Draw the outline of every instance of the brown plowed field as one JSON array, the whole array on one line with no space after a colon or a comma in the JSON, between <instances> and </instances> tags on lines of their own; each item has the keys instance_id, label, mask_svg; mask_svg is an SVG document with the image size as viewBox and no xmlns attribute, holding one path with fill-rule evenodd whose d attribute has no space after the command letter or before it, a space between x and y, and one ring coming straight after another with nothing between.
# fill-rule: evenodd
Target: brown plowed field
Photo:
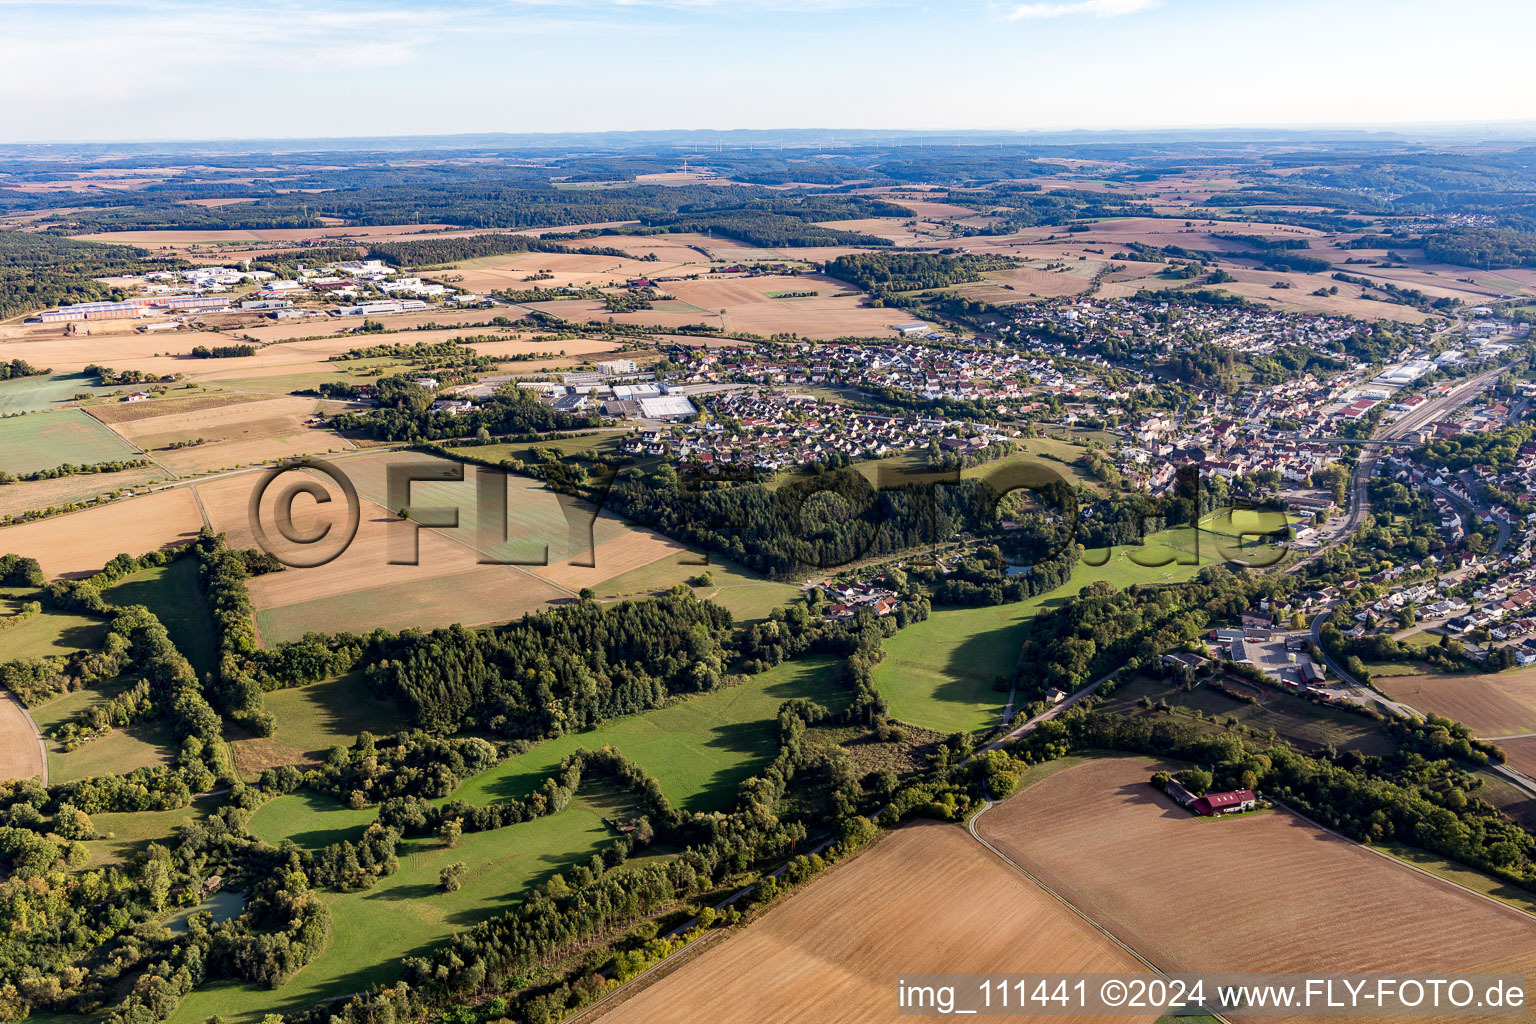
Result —
<instances>
[{"instance_id":1,"label":"brown plowed field","mask_svg":"<svg viewBox=\"0 0 1536 1024\"><path fill-rule=\"evenodd\" d=\"M10 552L36 558L49 578L61 576L77 577L93 574L118 553L136 555L193 540L204 524L191 488L177 487L77 512L0 529L0 552Z\"/></svg>"},{"instance_id":2,"label":"brown plowed field","mask_svg":"<svg viewBox=\"0 0 1536 1024\"><path fill-rule=\"evenodd\" d=\"M898 1021L896 983L900 974L926 972L1141 972L1140 964L953 825L919 824L901 829L850 863L813 882L741 932L696 955L667 976L602 1016L603 1024L711 1024L749 1021L753 1024L861 1024ZM1098 1019L1131 1022L1137 1017L1073 1017L1074 1022Z\"/></svg>"},{"instance_id":3,"label":"brown plowed field","mask_svg":"<svg viewBox=\"0 0 1536 1024\"><path fill-rule=\"evenodd\" d=\"M1536 667L1485 675L1421 676L1382 677L1376 684L1392 699L1404 702L1421 711L1442 715L1463 723L1482 736L1511 735L1536 731Z\"/></svg>"},{"instance_id":4,"label":"brown plowed field","mask_svg":"<svg viewBox=\"0 0 1536 1024\"><path fill-rule=\"evenodd\" d=\"M1089 762L1051 775L989 811L978 823L979 833L1161 969L1171 972L1317 972L1536 971L1536 928L1529 917L1323 831L1282 810L1215 820L1196 818L1153 789L1147 781L1158 764L1144 758L1109 758Z\"/></svg>"},{"instance_id":5,"label":"brown plowed field","mask_svg":"<svg viewBox=\"0 0 1536 1024\"><path fill-rule=\"evenodd\" d=\"M43 778L46 767L46 761L37 733L18 700L10 692L0 691L0 782L20 779Z\"/></svg>"}]
</instances>

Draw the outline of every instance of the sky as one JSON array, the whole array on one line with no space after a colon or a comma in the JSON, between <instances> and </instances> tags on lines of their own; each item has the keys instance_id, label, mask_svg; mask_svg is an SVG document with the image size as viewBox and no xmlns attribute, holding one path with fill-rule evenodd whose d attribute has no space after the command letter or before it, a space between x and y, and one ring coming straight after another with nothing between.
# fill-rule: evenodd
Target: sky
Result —
<instances>
[{"instance_id":1,"label":"sky","mask_svg":"<svg viewBox=\"0 0 1536 1024\"><path fill-rule=\"evenodd\" d=\"M1121 128L1486 123L1536 119L1536 94L1528 70L1529 41L1536 36L1536 4L1522 0L606 0L0 0L0 142L302 137L689 128L816 128L1044 130Z\"/></svg>"}]
</instances>

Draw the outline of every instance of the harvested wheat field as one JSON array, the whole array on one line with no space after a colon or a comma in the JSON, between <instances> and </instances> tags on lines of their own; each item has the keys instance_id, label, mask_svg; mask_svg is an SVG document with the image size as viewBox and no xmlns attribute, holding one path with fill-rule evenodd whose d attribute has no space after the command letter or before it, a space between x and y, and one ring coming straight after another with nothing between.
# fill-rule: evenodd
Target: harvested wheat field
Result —
<instances>
[{"instance_id":1,"label":"harvested wheat field","mask_svg":"<svg viewBox=\"0 0 1536 1024\"><path fill-rule=\"evenodd\" d=\"M385 225L257 229L207 229L137 230L71 236L79 239L150 247L239 243L244 242L296 242L311 239L333 239L339 241L355 238L377 241L430 234L435 238L484 233L440 224L411 224L407 225Z\"/></svg>"},{"instance_id":2,"label":"harvested wheat field","mask_svg":"<svg viewBox=\"0 0 1536 1024\"><path fill-rule=\"evenodd\" d=\"M568 591L597 586L626 573L690 551L685 545L654 531L637 526L605 512L592 521L579 515L573 535L585 534L586 522L591 521L591 546L583 540L574 545L582 550L548 566L531 569L534 575Z\"/></svg>"},{"instance_id":3,"label":"harvested wheat field","mask_svg":"<svg viewBox=\"0 0 1536 1024\"><path fill-rule=\"evenodd\" d=\"M112 558L121 552L136 555L194 540L204 523L195 496L188 487L177 487L94 507L86 510L0 529L0 550L36 558L48 577L79 577L96 573Z\"/></svg>"},{"instance_id":4,"label":"harvested wheat field","mask_svg":"<svg viewBox=\"0 0 1536 1024\"><path fill-rule=\"evenodd\" d=\"M863 218L821 221L815 222L817 226L838 230L858 233L888 239L897 245L903 246L915 244L925 236L921 232L924 226L920 221L916 228L907 226L911 222L900 218L885 218ZM932 231L933 225L929 224L927 228Z\"/></svg>"},{"instance_id":5,"label":"harvested wheat field","mask_svg":"<svg viewBox=\"0 0 1536 1024\"><path fill-rule=\"evenodd\" d=\"M593 356L615 351L616 347L611 341L599 338L565 338L553 341L538 339L521 340L515 337L510 337L506 340L475 342L469 346L479 354L515 361L510 368L514 371L528 371L542 365L541 361L526 360L528 356L538 354L550 354L560 357L553 361Z\"/></svg>"},{"instance_id":6,"label":"harvested wheat field","mask_svg":"<svg viewBox=\"0 0 1536 1024\"><path fill-rule=\"evenodd\" d=\"M546 488L542 482L514 474L506 475L506 544L486 543L479 536L477 485L481 467L463 466L464 480L418 481L411 486L410 501L416 508L457 508L458 528L423 531L485 556L519 561L528 572L553 587L551 596L564 596L689 550L671 539ZM406 464L428 469L446 469L456 463L421 453L392 452L357 457L341 463L362 497L379 508L392 508L385 477L388 466Z\"/></svg>"},{"instance_id":7,"label":"harvested wheat field","mask_svg":"<svg viewBox=\"0 0 1536 1024\"><path fill-rule=\"evenodd\" d=\"M910 209L918 217L930 220L962 219L976 216L980 211L975 208L939 201L910 199L894 194L882 194L879 198Z\"/></svg>"},{"instance_id":8,"label":"harvested wheat field","mask_svg":"<svg viewBox=\"0 0 1536 1024\"><path fill-rule=\"evenodd\" d=\"M1382 692L1423 712L1441 715L1466 724L1479 736L1497 736L1536 732L1536 666L1491 674L1469 675L1430 675L1382 677L1374 683Z\"/></svg>"},{"instance_id":9,"label":"harvested wheat field","mask_svg":"<svg viewBox=\"0 0 1536 1024\"><path fill-rule=\"evenodd\" d=\"M1169 972L1312 972L1536 971L1536 930L1528 916L1327 833L1282 810L1216 820L1196 818L1147 782L1159 764L1144 757L1095 759L1046 777L988 812L976 825L982 835L1159 968Z\"/></svg>"},{"instance_id":10,"label":"harvested wheat field","mask_svg":"<svg viewBox=\"0 0 1536 1024\"><path fill-rule=\"evenodd\" d=\"M0 341L0 358L7 360L19 358L54 369L58 373L79 373L88 365L104 365L116 370L137 370L157 376L180 374L191 380L210 380L272 372L278 366L285 372L340 368L327 362L330 356L373 341L352 336L330 337L260 347L253 356L198 359L188 355L196 345L228 345L230 337L216 333L190 331L164 335L119 334L114 336L41 334ZM321 322L304 327L304 335L320 334L335 330L335 324ZM413 333L397 337L412 340L430 340L424 333L420 338Z\"/></svg>"},{"instance_id":11,"label":"harvested wheat field","mask_svg":"<svg viewBox=\"0 0 1536 1024\"><path fill-rule=\"evenodd\" d=\"M422 312L391 314L381 320L392 333L379 336L353 334L359 325L356 318L316 318L294 321L270 323L245 328L241 331L264 342L282 342L325 335L339 336L349 340L348 347L382 344L409 344L470 334L495 333L504 328L484 326L498 318L514 319L520 314L503 306L489 309L472 309L435 308ZM432 326L459 329L435 331Z\"/></svg>"},{"instance_id":12,"label":"harvested wheat field","mask_svg":"<svg viewBox=\"0 0 1536 1024\"><path fill-rule=\"evenodd\" d=\"M1502 739L1495 741L1506 755L1506 765L1526 775L1536 777L1536 733L1509 739Z\"/></svg>"},{"instance_id":13,"label":"harvested wheat field","mask_svg":"<svg viewBox=\"0 0 1536 1024\"><path fill-rule=\"evenodd\" d=\"M429 273L435 278L452 280L455 285L473 291L548 289L570 286L588 286L601 287L625 283L630 279L647 278L677 270L682 262L656 262L615 256L552 252L529 252L495 256L457 262L452 268ZM693 252L694 262L704 262L702 255ZM549 274L531 282L529 276Z\"/></svg>"},{"instance_id":14,"label":"harvested wheat field","mask_svg":"<svg viewBox=\"0 0 1536 1024\"><path fill-rule=\"evenodd\" d=\"M41 740L30 718L18 700L10 692L0 690L0 782L21 779L41 778L46 782L46 756Z\"/></svg>"},{"instance_id":15,"label":"harvested wheat field","mask_svg":"<svg viewBox=\"0 0 1536 1024\"><path fill-rule=\"evenodd\" d=\"M590 240L573 243L573 246L599 246L618 249L637 259L642 259L654 255L655 261L646 260L645 266L653 271L657 265L675 265L708 263L712 258L708 251L707 246L715 243L703 236L686 234L670 234L666 235L626 235L604 236Z\"/></svg>"},{"instance_id":16,"label":"harvested wheat field","mask_svg":"<svg viewBox=\"0 0 1536 1024\"><path fill-rule=\"evenodd\" d=\"M573 599L573 594L520 566L483 564L483 556L473 548L473 481L466 482L462 530L424 529L388 513L367 496L373 485L364 467L368 462L382 487L383 461L392 456L420 459L399 453L337 460L335 465L356 476L360 499L358 532L342 553L322 566L291 568L253 578L248 586L263 644L296 638L311 630L364 632L378 626L395 629L506 621L555 601ZM234 546L253 546L257 541L249 517L249 503L262 475L250 472L195 485L214 529L225 532ZM302 495L294 503L294 525L307 533L329 523L339 538L345 524L345 501L338 487L327 486L334 499L324 506ZM264 523L272 524L271 506L288 481L284 477L271 486L263 503ZM426 484L413 487L412 500L419 507L453 502L431 498ZM412 537L416 542L415 564L390 564L410 557ZM328 485L325 477L307 471L308 478ZM562 538L567 531L562 517L558 523Z\"/></svg>"},{"instance_id":17,"label":"harvested wheat field","mask_svg":"<svg viewBox=\"0 0 1536 1024\"><path fill-rule=\"evenodd\" d=\"M1091 285L1094 276L1107 265L1100 259L1079 261L1072 257L1061 269L1044 269L1055 260L1039 261L1019 268L982 274L984 281L959 285L949 290L972 299L996 303L1008 303L1034 297L1058 297L1082 293Z\"/></svg>"},{"instance_id":18,"label":"harvested wheat field","mask_svg":"<svg viewBox=\"0 0 1536 1024\"><path fill-rule=\"evenodd\" d=\"M916 823L882 839L873 849L811 883L748 927L691 958L673 972L602 1016L603 1024L713 1024L720 1021L785 1022L893 1022L899 1020L895 984L900 974L927 972L1142 972L1142 968L1128 955L954 826ZM1075 1018L1132 1021L1137 1017Z\"/></svg>"},{"instance_id":19,"label":"harvested wheat field","mask_svg":"<svg viewBox=\"0 0 1536 1024\"><path fill-rule=\"evenodd\" d=\"M125 492L170 479L170 475L160 468L153 466L102 474L83 474L51 479L12 483L0 488L0 517L57 507L117 492Z\"/></svg>"},{"instance_id":20,"label":"harvested wheat field","mask_svg":"<svg viewBox=\"0 0 1536 1024\"><path fill-rule=\"evenodd\" d=\"M97 406L90 412L151 455L160 464L178 475L192 475L216 470L270 462L287 457L352 449L353 445L338 434L315 424L316 417L344 409L343 404L302 397L271 397L228 393L164 399L154 402ZM196 440L203 443L176 448L170 446Z\"/></svg>"}]
</instances>

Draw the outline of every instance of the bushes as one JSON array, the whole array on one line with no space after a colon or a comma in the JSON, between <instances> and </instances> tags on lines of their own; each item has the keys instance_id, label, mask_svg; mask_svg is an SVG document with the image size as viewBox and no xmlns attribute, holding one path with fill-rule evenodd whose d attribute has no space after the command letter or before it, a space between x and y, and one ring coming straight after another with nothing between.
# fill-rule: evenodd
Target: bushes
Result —
<instances>
[{"instance_id":1,"label":"bushes","mask_svg":"<svg viewBox=\"0 0 1536 1024\"><path fill-rule=\"evenodd\" d=\"M42 587L46 579L36 558L25 557L10 553L0 555L0 585L30 587Z\"/></svg>"},{"instance_id":2,"label":"bushes","mask_svg":"<svg viewBox=\"0 0 1536 1024\"><path fill-rule=\"evenodd\" d=\"M217 694L222 707L239 723L255 736L270 736L276 729L276 719L263 707L263 687L249 668L249 661L258 651L253 611L245 581L254 569L262 572L282 567L271 556L259 551L236 551L225 547L223 535L213 535L205 528L195 545L210 612L218 632L220 659L217 682Z\"/></svg>"}]
</instances>

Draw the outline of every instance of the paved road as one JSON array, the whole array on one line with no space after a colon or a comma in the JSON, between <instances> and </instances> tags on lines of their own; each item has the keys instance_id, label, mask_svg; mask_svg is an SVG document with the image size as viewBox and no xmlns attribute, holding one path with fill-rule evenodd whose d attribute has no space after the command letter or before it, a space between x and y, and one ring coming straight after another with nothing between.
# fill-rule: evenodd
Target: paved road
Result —
<instances>
[{"instance_id":1,"label":"paved road","mask_svg":"<svg viewBox=\"0 0 1536 1024\"><path fill-rule=\"evenodd\" d=\"M1017 739L1035 730L1041 723L1054 718L1096 691L1116 673L1111 672L1088 684L1052 707L1028 720L975 752L972 756L999 748L1003 744ZM1010 697L1010 710L1013 697ZM970 758L961 764L968 763Z\"/></svg>"},{"instance_id":2,"label":"paved road","mask_svg":"<svg viewBox=\"0 0 1536 1024\"><path fill-rule=\"evenodd\" d=\"M1399 440L1473 398L1511 367L1502 366L1469 379L1437 399L1426 403L1377 431L1370 443L1365 445L1357 462L1352 485L1351 511L1344 527L1314 553L1299 560L1285 569L1287 573L1296 572L1348 538L1361 526L1370 508L1368 486L1384 453L1382 442Z\"/></svg>"}]
</instances>

